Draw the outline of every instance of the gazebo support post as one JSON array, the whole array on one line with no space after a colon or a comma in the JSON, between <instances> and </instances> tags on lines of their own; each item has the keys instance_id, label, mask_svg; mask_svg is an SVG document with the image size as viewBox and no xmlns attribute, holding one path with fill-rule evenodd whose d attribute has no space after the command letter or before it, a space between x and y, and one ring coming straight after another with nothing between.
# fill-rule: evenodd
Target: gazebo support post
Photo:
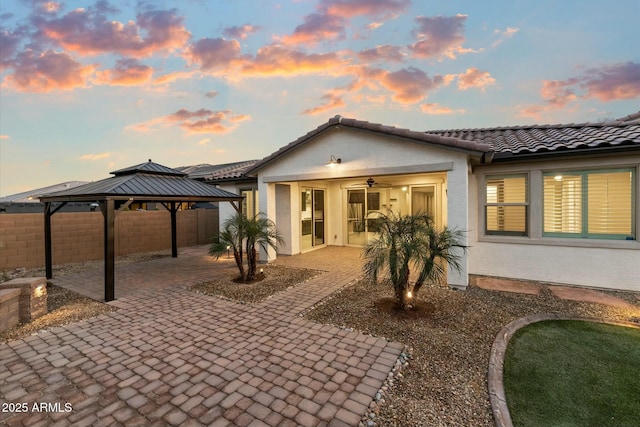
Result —
<instances>
[{"instance_id":1,"label":"gazebo support post","mask_svg":"<svg viewBox=\"0 0 640 427\"><path fill-rule=\"evenodd\" d=\"M45 242L45 264L46 278L49 279L53 278L52 261L52 237L51 220L51 216L60 210L64 206L68 203L63 201L59 206L52 210L52 202L45 202L44 211L44 220Z\"/></svg>"},{"instance_id":2,"label":"gazebo support post","mask_svg":"<svg viewBox=\"0 0 640 427\"><path fill-rule=\"evenodd\" d=\"M44 221L45 243L45 262L46 278L50 280L53 276L52 263L52 242L51 219L51 202L46 202L44 209Z\"/></svg>"},{"instance_id":3,"label":"gazebo support post","mask_svg":"<svg viewBox=\"0 0 640 427\"><path fill-rule=\"evenodd\" d=\"M102 203L102 210L104 217L104 259L105 281L105 302L109 302L115 300L115 251L114 247L115 233L115 200L108 198Z\"/></svg>"},{"instance_id":4,"label":"gazebo support post","mask_svg":"<svg viewBox=\"0 0 640 427\"><path fill-rule=\"evenodd\" d=\"M178 256L177 243L177 207L175 202L170 202L171 224L172 248L172 257L176 258Z\"/></svg>"}]
</instances>

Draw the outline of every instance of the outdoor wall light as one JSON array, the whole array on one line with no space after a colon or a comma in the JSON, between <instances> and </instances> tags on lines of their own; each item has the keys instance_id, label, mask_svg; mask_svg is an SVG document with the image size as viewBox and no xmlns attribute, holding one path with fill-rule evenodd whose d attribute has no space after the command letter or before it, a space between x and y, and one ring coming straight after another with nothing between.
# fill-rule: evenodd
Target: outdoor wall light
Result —
<instances>
[{"instance_id":1,"label":"outdoor wall light","mask_svg":"<svg viewBox=\"0 0 640 427\"><path fill-rule=\"evenodd\" d=\"M375 185L375 181L371 176L366 182L369 188L373 187L374 183Z\"/></svg>"},{"instance_id":2,"label":"outdoor wall light","mask_svg":"<svg viewBox=\"0 0 640 427\"><path fill-rule=\"evenodd\" d=\"M325 165L329 167L334 167L341 163L341 158L337 158L333 155L331 155L330 158L329 162Z\"/></svg>"}]
</instances>

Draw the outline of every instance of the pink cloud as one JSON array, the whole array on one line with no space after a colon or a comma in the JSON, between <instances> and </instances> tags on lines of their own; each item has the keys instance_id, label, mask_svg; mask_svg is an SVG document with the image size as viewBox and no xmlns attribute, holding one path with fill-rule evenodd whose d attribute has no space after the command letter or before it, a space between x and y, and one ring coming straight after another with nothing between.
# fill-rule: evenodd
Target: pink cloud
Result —
<instances>
[{"instance_id":1,"label":"pink cloud","mask_svg":"<svg viewBox=\"0 0 640 427\"><path fill-rule=\"evenodd\" d=\"M325 0L321 2L322 7L330 14L351 18L357 16L365 15L370 16L396 15L405 11L411 4L411 0Z\"/></svg>"},{"instance_id":2,"label":"pink cloud","mask_svg":"<svg viewBox=\"0 0 640 427\"><path fill-rule=\"evenodd\" d=\"M199 64L201 70L206 71L227 70L235 61L240 59L240 43L236 40L227 40L220 38L210 39L212 38L204 38L199 40L193 45L188 48L185 56L193 63Z\"/></svg>"},{"instance_id":3,"label":"pink cloud","mask_svg":"<svg viewBox=\"0 0 640 427\"><path fill-rule=\"evenodd\" d=\"M541 104L524 107L520 110L520 115L540 119L544 113L552 112L564 108L571 103L580 99L591 99L595 98L603 102L607 102L622 99L632 99L640 97L640 63L630 62L608 65L597 68L589 68L581 75L563 80L543 81L540 93L543 100Z\"/></svg>"},{"instance_id":4,"label":"pink cloud","mask_svg":"<svg viewBox=\"0 0 640 427\"><path fill-rule=\"evenodd\" d=\"M420 16L415 19L418 27L414 32L417 41L409 47L410 51L418 58L432 58L444 56L451 58L455 58L456 54L472 52L474 50L463 48L462 46L465 40L464 33L464 25L468 15L459 14L454 16L440 16L430 17Z\"/></svg>"},{"instance_id":5,"label":"pink cloud","mask_svg":"<svg viewBox=\"0 0 640 427\"><path fill-rule=\"evenodd\" d=\"M241 26L234 26L223 29L223 34L228 37L238 39L246 39L250 35L260 30L262 27L245 24Z\"/></svg>"},{"instance_id":6,"label":"pink cloud","mask_svg":"<svg viewBox=\"0 0 640 427\"><path fill-rule=\"evenodd\" d=\"M414 67L409 67L395 72L385 72L382 78L381 83L384 87L394 93L393 98L396 102L407 104L414 103L426 98L428 91L443 84L444 80L441 76L436 76L432 79L423 71Z\"/></svg>"},{"instance_id":7,"label":"pink cloud","mask_svg":"<svg viewBox=\"0 0 640 427\"><path fill-rule=\"evenodd\" d=\"M388 62L402 62L404 59L404 55L401 48L397 46L387 45L382 45L374 48L368 49L361 51L357 54L359 59L368 63L375 62L383 61Z\"/></svg>"},{"instance_id":8,"label":"pink cloud","mask_svg":"<svg viewBox=\"0 0 640 427\"><path fill-rule=\"evenodd\" d=\"M45 36L71 51L86 55L94 55L106 53L116 53L137 58L148 56L163 51L172 51L183 47L191 35L184 26L184 18L177 15L177 10L152 10L138 14L135 21L129 21L124 24L120 22L107 19L99 5L95 8L76 9L60 17L49 18L41 16L34 19L36 26Z\"/></svg>"},{"instance_id":9,"label":"pink cloud","mask_svg":"<svg viewBox=\"0 0 640 427\"><path fill-rule=\"evenodd\" d=\"M322 72L339 72L338 70L343 64L337 53L315 54L309 54L283 46L277 45L268 45L258 50L255 58L246 61L242 64L241 71L243 75L265 76L272 75L298 75Z\"/></svg>"},{"instance_id":10,"label":"pink cloud","mask_svg":"<svg viewBox=\"0 0 640 427\"><path fill-rule=\"evenodd\" d=\"M131 86L145 83L151 80L153 69L149 66L141 64L138 60L131 58L126 59L121 59L116 62L116 66L111 70L98 72L98 82L105 84L127 86Z\"/></svg>"},{"instance_id":11,"label":"pink cloud","mask_svg":"<svg viewBox=\"0 0 640 427\"><path fill-rule=\"evenodd\" d=\"M580 86L587 91L585 97L595 97L605 102L620 99L631 99L640 97L640 64L637 63L631 62L616 64L597 68L587 69Z\"/></svg>"},{"instance_id":12,"label":"pink cloud","mask_svg":"<svg viewBox=\"0 0 640 427\"><path fill-rule=\"evenodd\" d=\"M466 110L462 109L455 110L448 107L442 106L436 103L429 103L420 105L420 110L426 114L435 115L455 114L464 113Z\"/></svg>"},{"instance_id":13,"label":"pink cloud","mask_svg":"<svg viewBox=\"0 0 640 427\"><path fill-rule=\"evenodd\" d=\"M489 72L480 70L472 67L466 70L466 72L458 76L458 88L462 90L466 90L472 88L476 88L480 89L484 91L486 87L495 84L495 79L491 76Z\"/></svg>"},{"instance_id":14,"label":"pink cloud","mask_svg":"<svg viewBox=\"0 0 640 427\"><path fill-rule=\"evenodd\" d=\"M0 71L13 66L14 64L14 57L18 50L21 38L19 34L14 33L4 30L0 31Z\"/></svg>"},{"instance_id":15,"label":"pink cloud","mask_svg":"<svg viewBox=\"0 0 640 427\"><path fill-rule=\"evenodd\" d=\"M194 111L185 109L181 109L171 114L164 116L155 118L148 121L127 126L126 130L140 132L149 132L157 130L161 128L177 125L186 132L192 134L205 134L209 133L218 134L227 133L233 131L238 125L242 121L250 120L250 116L243 114L234 114L228 110L220 111L214 111L202 108Z\"/></svg>"},{"instance_id":16,"label":"pink cloud","mask_svg":"<svg viewBox=\"0 0 640 427\"><path fill-rule=\"evenodd\" d=\"M326 102L320 105L303 111L302 114L309 115L314 115L326 112L326 111L346 106L342 98L336 94L328 93L330 94L325 94L322 98Z\"/></svg>"},{"instance_id":17,"label":"pink cloud","mask_svg":"<svg viewBox=\"0 0 640 427\"><path fill-rule=\"evenodd\" d=\"M498 35L499 37L492 45L492 47L495 47L499 45L503 42L513 37L519 30L519 28L508 27L503 31L499 30L495 30L494 33Z\"/></svg>"},{"instance_id":18,"label":"pink cloud","mask_svg":"<svg viewBox=\"0 0 640 427\"><path fill-rule=\"evenodd\" d=\"M180 71L178 72L174 72L159 76L153 79L153 84L160 85L167 84L173 82L177 80L192 78L196 72L190 72Z\"/></svg>"},{"instance_id":19,"label":"pink cloud","mask_svg":"<svg viewBox=\"0 0 640 427\"><path fill-rule=\"evenodd\" d=\"M395 16L405 11L410 4L410 0L321 0L318 5L317 12L305 16L304 23L296 27L292 34L283 36L278 38L280 42L289 45L303 44L311 45L330 40L343 40L346 36L346 29L349 19L358 16L380 17L387 18ZM372 28L382 25L380 22L376 22Z\"/></svg>"},{"instance_id":20,"label":"pink cloud","mask_svg":"<svg viewBox=\"0 0 640 427\"><path fill-rule=\"evenodd\" d=\"M345 38L345 19L341 16L325 13L314 13L305 17L305 22L295 28L294 32L290 35L286 35L281 38L282 42L286 44L314 44L328 40L341 40Z\"/></svg>"},{"instance_id":21,"label":"pink cloud","mask_svg":"<svg viewBox=\"0 0 640 427\"><path fill-rule=\"evenodd\" d=\"M47 92L55 90L70 90L87 86L86 82L89 76L95 72L95 65L89 65L85 66L73 59L69 54L50 51L38 54L32 51L26 51L17 55L16 62L14 66L14 73L7 76L3 85L14 88L15 90L29 92Z\"/></svg>"}]
</instances>

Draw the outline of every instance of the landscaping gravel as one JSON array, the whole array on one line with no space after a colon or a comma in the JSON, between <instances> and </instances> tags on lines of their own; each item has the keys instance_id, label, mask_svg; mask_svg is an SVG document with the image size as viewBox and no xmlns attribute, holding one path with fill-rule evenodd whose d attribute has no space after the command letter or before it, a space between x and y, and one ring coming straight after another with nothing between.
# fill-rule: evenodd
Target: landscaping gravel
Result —
<instances>
[{"instance_id":1,"label":"landscaping gravel","mask_svg":"<svg viewBox=\"0 0 640 427\"><path fill-rule=\"evenodd\" d=\"M490 350L495 337L504 326L516 319L533 313L555 313L629 321L640 320L640 307L634 293L614 293L619 297L636 302L636 309L627 309L556 299L546 287L536 296L484 290L476 287L469 287L465 292L438 287L422 289L414 310L397 312L393 308L391 285L375 285L365 281L359 281L305 315L316 321L354 329L403 343L410 347L409 363L392 382L384 394L379 406L371 412L369 425L388 426L494 426L488 393L487 374Z\"/></svg>"},{"instance_id":2,"label":"landscaping gravel","mask_svg":"<svg viewBox=\"0 0 640 427\"><path fill-rule=\"evenodd\" d=\"M212 281L199 284L193 286L192 290L209 295L220 296L237 302L246 303L257 303L279 292L281 292L292 286L299 284L322 273L320 271L307 269L301 269L275 265L264 265L258 269L263 271L257 275L257 280L251 283L233 282L238 275L237 271L229 274L225 277Z\"/></svg>"}]
</instances>

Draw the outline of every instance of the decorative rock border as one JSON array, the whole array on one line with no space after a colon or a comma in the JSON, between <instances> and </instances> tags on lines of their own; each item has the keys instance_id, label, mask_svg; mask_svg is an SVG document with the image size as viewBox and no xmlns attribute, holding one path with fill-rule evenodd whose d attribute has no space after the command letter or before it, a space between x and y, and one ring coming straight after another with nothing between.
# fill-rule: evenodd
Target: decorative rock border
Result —
<instances>
[{"instance_id":1,"label":"decorative rock border","mask_svg":"<svg viewBox=\"0 0 640 427\"><path fill-rule=\"evenodd\" d=\"M493 343L490 355L488 375L488 382L489 394L491 405L496 427L513 427L504 392L503 372L504 358L507 346L509 341L518 330L533 323L550 320L572 320L599 323L636 328L640 329L640 325L636 323L616 321L597 318L567 316L547 313L543 313L524 317L511 322L500 331Z\"/></svg>"}]
</instances>

